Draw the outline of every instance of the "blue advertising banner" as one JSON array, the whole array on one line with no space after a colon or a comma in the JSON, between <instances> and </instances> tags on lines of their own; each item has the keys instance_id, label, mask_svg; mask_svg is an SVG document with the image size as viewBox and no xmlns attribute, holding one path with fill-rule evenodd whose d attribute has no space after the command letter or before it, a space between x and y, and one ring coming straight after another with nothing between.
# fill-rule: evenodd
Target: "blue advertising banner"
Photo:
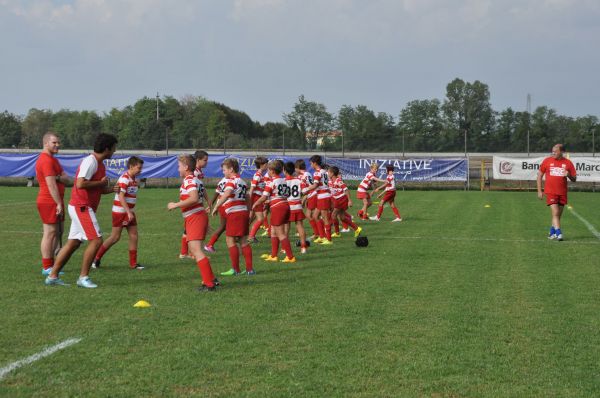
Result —
<instances>
[{"instance_id":1,"label":"blue advertising banner","mask_svg":"<svg viewBox=\"0 0 600 398\"><path fill-rule=\"evenodd\" d=\"M339 167L343 178L347 180L361 180L369 170L371 163L377 163L380 176L386 175L386 165L394 165L397 181L415 182L422 181L467 181L468 163L466 158L450 159L386 159L364 158L357 159L328 157L324 159L324 163ZM28 177L35 176L35 164L39 154L0 154L0 177ZM179 177L177 157L172 155L169 156L140 156L144 161L144 167L140 178L156 178ZM255 172L254 156L230 154L231 155L210 155L208 164L204 170L205 176L209 178L222 178L221 164L225 158L232 157L238 159L242 178L251 179ZM117 178L126 171L129 155L118 155L104 161L108 178ZM56 155L67 175L73 177L82 159L88 155ZM276 156L269 156L269 160L281 159L285 162L290 161L295 162L298 157ZM312 172L308 158L304 158L308 171Z\"/></svg>"}]
</instances>

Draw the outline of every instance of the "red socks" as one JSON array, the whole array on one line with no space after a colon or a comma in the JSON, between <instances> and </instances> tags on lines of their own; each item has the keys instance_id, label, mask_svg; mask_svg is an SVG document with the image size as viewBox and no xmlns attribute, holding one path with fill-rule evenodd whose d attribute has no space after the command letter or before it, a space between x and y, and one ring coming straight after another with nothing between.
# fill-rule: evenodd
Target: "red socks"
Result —
<instances>
[{"instance_id":1,"label":"red socks","mask_svg":"<svg viewBox=\"0 0 600 398\"><path fill-rule=\"evenodd\" d=\"M351 216L348 214L347 213L343 221L347 226L349 226L354 230L356 230L358 227L352 220Z\"/></svg>"},{"instance_id":2,"label":"red socks","mask_svg":"<svg viewBox=\"0 0 600 398\"><path fill-rule=\"evenodd\" d=\"M271 239L272 248L271 249L271 257L276 257L278 256L279 246L279 239L276 237L272 236Z\"/></svg>"},{"instance_id":3,"label":"red socks","mask_svg":"<svg viewBox=\"0 0 600 398\"><path fill-rule=\"evenodd\" d=\"M324 223L322 219L317 220L319 221L315 221L316 224L318 228L319 236L321 238L325 238L325 232Z\"/></svg>"},{"instance_id":4,"label":"red socks","mask_svg":"<svg viewBox=\"0 0 600 398\"><path fill-rule=\"evenodd\" d=\"M377 216L377 218L380 218L382 214L383 210L383 206L379 206Z\"/></svg>"},{"instance_id":5,"label":"red socks","mask_svg":"<svg viewBox=\"0 0 600 398\"><path fill-rule=\"evenodd\" d=\"M249 235L252 239L253 238L255 237L257 232L261 226L262 222L258 221L256 221L253 225Z\"/></svg>"},{"instance_id":6,"label":"red socks","mask_svg":"<svg viewBox=\"0 0 600 398\"><path fill-rule=\"evenodd\" d=\"M96 260L100 260L106 252L109 249L102 245L101 245L96 254L95 258ZM187 248L187 243L186 246Z\"/></svg>"},{"instance_id":7,"label":"red socks","mask_svg":"<svg viewBox=\"0 0 600 398\"><path fill-rule=\"evenodd\" d=\"M188 255L188 250L187 237L184 233L184 235L182 235L181 244L181 249L180 254L183 255Z\"/></svg>"},{"instance_id":8,"label":"red socks","mask_svg":"<svg viewBox=\"0 0 600 398\"><path fill-rule=\"evenodd\" d=\"M336 218L333 222L335 233L339 233L340 231L340 227L339 220Z\"/></svg>"},{"instance_id":9,"label":"red socks","mask_svg":"<svg viewBox=\"0 0 600 398\"><path fill-rule=\"evenodd\" d=\"M398 209L396 207L392 208L392 209L397 218L401 218L401 216Z\"/></svg>"},{"instance_id":10,"label":"red socks","mask_svg":"<svg viewBox=\"0 0 600 398\"><path fill-rule=\"evenodd\" d=\"M309 222L313 231L313 235L315 235L320 236L317 224L313 219L309 219Z\"/></svg>"},{"instance_id":11,"label":"red socks","mask_svg":"<svg viewBox=\"0 0 600 398\"><path fill-rule=\"evenodd\" d=\"M245 263L246 271L249 272L253 270L253 268L252 249L250 245L245 245L247 246L242 246L242 253L244 257L245 261Z\"/></svg>"},{"instance_id":12,"label":"red socks","mask_svg":"<svg viewBox=\"0 0 600 398\"><path fill-rule=\"evenodd\" d=\"M325 235L327 240L331 241L331 224L326 224L325 226L324 224Z\"/></svg>"},{"instance_id":13,"label":"red socks","mask_svg":"<svg viewBox=\"0 0 600 398\"><path fill-rule=\"evenodd\" d=\"M289 239L288 238L284 238L286 239L281 240L281 244L282 248L285 252L287 257L290 259L294 257L293 254Z\"/></svg>"},{"instance_id":14,"label":"red socks","mask_svg":"<svg viewBox=\"0 0 600 398\"><path fill-rule=\"evenodd\" d=\"M53 267L54 263L54 258L42 258L42 266L44 270L48 269Z\"/></svg>"},{"instance_id":15,"label":"red socks","mask_svg":"<svg viewBox=\"0 0 600 398\"><path fill-rule=\"evenodd\" d=\"M131 268L134 268L137 264L137 250L129 250L129 264ZM103 247L102 245L101 247Z\"/></svg>"},{"instance_id":16,"label":"red socks","mask_svg":"<svg viewBox=\"0 0 600 398\"><path fill-rule=\"evenodd\" d=\"M235 245L228 248L229 249L229 253L232 265L232 267L237 273L241 272L239 264L239 250L237 245Z\"/></svg>"},{"instance_id":17,"label":"red socks","mask_svg":"<svg viewBox=\"0 0 600 398\"><path fill-rule=\"evenodd\" d=\"M201 260L197 261L197 265L200 271L203 282L207 287L214 287L214 280L215 278L208 258L206 256Z\"/></svg>"}]
</instances>

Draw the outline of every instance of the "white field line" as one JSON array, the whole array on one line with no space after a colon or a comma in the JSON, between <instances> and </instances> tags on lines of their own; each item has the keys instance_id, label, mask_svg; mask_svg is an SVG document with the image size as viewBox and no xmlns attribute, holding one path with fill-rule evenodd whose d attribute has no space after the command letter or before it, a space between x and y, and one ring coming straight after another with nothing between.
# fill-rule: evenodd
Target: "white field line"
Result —
<instances>
[{"instance_id":1,"label":"white field line","mask_svg":"<svg viewBox=\"0 0 600 398\"><path fill-rule=\"evenodd\" d=\"M14 362L0 369L0 380L4 379L7 374L14 370L34 362L72 345L76 344L81 341L81 338L71 338L64 341L53 346L49 347L38 353L32 355L28 357Z\"/></svg>"},{"instance_id":2,"label":"white field line","mask_svg":"<svg viewBox=\"0 0 600 398\"><path fill-rule=\"evenodd\" d=\"M581 221L588 229L597 239L600 239L600 232L597 231L593 225L580 215L574 210L572 208L568 207L567 209Z\"/></svg>"}]
</instances>

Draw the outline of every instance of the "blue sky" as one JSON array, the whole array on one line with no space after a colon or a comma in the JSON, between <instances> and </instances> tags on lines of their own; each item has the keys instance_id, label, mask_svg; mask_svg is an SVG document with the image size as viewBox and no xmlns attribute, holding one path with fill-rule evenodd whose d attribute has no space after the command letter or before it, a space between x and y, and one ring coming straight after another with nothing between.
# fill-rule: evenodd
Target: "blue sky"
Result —
<instances>
[{"instance_id":1,"label":"blue sky","mask_svg":"<svg viewBox=\"0 0 600 398\"><path fill-rule=\"evenodd\" d=\"M335 114L343 104L362 105L397 116L409 100L443 98L446 84L456 77L471 81L478 79L489 85L494 109L525 110L527 93L532 93L532 106L547 105L568 116L600 115L600 2L593 0L218 0L210 1L172 0L0 0L0 87L0 109L24 115L31 108L109 111L111 107L127 106L143 96L171 95L177 98L197 94L241 110L260 122L281 121L282 113L289 112L299 95L326 105Z\"/></svg>"}]
</instances>

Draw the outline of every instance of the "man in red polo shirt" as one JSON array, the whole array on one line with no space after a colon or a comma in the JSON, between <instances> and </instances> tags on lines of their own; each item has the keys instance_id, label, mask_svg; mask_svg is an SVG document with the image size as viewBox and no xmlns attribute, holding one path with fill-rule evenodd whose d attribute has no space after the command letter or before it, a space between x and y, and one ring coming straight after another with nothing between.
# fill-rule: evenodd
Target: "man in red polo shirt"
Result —
<instances>
[{"instance_id":1,"label":"man in red polo shirt","mask_svg":"<svg viewBox=\"0 0 600 398\"><path fill-rule=\"evenodd\" d=\"M63 202L65 187L65 183L68 182L68 178L59 162L55 157L59 150L60 144L60 140L56 134L52 132L48 132L43 137L43 150L40 154L35 166L36 176L40 187L36 201L39 214L43 224L43 234L41 244L42 266L42 274L48 276L54 263L54 257L62 237L64 218L64 206Z\"/></svg>"},{"instance_id":2,"label":"man in red polo shirt","mask_svg":"<svg viewBox=\"0 0 600 398\"><path fill-rule=\"evenodd\" d=\"M75 175L75 180L68 208L69 215L72 221L67 243L59 252L52 270L45 281L45 285L64 285L64 282L57 277L61 269L85 239L89 242L83 256L81 273L76 285L87 288L94 288L98 286L92 282L88 275L94 257L102 242L102 235L95 215L102 194L113 193L113 187L109 187L105 167L103 161L112 157L116 149L117 138L109 134L99 134L95 141L93 153L82 160Z\"/></svg>"},{"instance_id":3,"label":"man in red polo shirt","mask_svg":"<svg viewBox=\"0 0 600 398\"><path fill-rule=\"evenodd\" d=\"M552 222L548 239L562 241L563 239L560 224L560 219L567 201L567 178L574 182L576 181L576 171L574 165L570 160L563 157L564 150L564 144L556 144L552 149L552 156L544 159L541 163L537 178L537 184L538 198L543 200L542 187L542 179L545 175L545 180L544 193L546 197L546 203L551 208L552 218Z\"/></svg>"}]
</instances>

